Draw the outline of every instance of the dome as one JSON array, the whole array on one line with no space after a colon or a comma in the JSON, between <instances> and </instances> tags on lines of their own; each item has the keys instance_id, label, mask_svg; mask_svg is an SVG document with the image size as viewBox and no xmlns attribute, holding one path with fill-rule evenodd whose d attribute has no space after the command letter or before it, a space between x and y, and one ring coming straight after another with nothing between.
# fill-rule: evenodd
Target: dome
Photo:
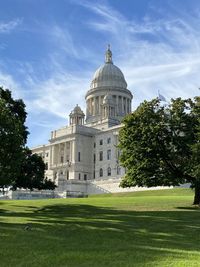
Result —
<instances>
[{"instance_id":1,"label":"dome","mask_svg":"<svg viewBox=\"0 0 200 267\"><path fill-rule=\"evenodd\" d=\"M124 76L122 72L118 67L113 64L112 57L112 53L109 45L105 54L105 63L97 69L93 76L90 88L87 92L85 97L86 101L86 123L90 126L101 125L102 120L108 119L108 128L112 125L118 125L121 120L127 114L131 113L131 108L132 94L127 88L127 84L125 80Z\"/></svg>"},{"instance_id":2,"label":"dome","mask_svg":"<svg viewBox=\"0 0 200 267\"><path fill-rule=\"evenodd\" d=\"M91 86L90 84L90 89L92 89L104 87L113 87L123 89L127 89L127 84L125 80L124 76L122 72L118 67L113 64L112 59L112 53L109 47L106 52L105 59L105 64L99 67L96 71L92 79Z\"/></svg>"},{"instance_id":3,"label":"dome","mask_svg":"<svg viewBox=\"0 0 200 267\"><path fill-rule=\"evenodd\" d=\"M77 104L71 113L72 114L70 115L75 114L83 115L85 113L81 110L80 106L77 105L79 104Z\"/></svg>"}]
</instances>

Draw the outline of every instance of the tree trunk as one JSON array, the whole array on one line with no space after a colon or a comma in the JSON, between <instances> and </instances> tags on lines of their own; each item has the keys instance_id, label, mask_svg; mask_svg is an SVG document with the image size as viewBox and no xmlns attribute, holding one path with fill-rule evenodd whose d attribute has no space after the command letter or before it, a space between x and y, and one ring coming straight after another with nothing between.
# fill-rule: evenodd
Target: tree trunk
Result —
<instances>
[{"instance_id":1,"label":"tree trunk","mask_svg":"<svg viewBox=\"0 0 200 267\"><path fill-rule=\"evenodd\" d=\"M195 186L195 193L193 205L200 205L200 183L196 183Z\"/></svg>"}]
</instances>

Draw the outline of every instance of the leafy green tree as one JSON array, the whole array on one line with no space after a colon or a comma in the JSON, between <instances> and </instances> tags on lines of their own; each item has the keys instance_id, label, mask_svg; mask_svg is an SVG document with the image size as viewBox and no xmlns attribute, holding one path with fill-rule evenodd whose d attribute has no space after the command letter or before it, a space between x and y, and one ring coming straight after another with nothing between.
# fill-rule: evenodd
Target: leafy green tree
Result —
<instances>
[{"instance_id":1,"label":"leafy green tree","mask_svg":"<svg viewBox=\"0 0 200 267\"><path fill-rule=\"evenodd\" d=\"M46 177L43 181L41 185L40 189L49 190L53 190L57 187L56 186L54 182L50 180Z\"/></svg>"},{"instance_id":2,"label":"leafy green tree","mask_svg":"<svg viewBox=\"0 0 200 267\"><path fill-rule=\"evenodd\" d=\"M17 188L42 189L54 189L55 185L53 182L49 181L44 177L45 169L45 165L41 157L35 154L32 154L30 150L25 147L27 139L28 133L26 125L25 127L25 122L27 115L25 109L25 105L22 100L14 100L9 90L5 90L0 86L0 188L2 188L4 193L4 188L11 186L15 189Z\"/></svg>"},{"instance_id":3,"label":"leafy green tree","mask_svg":"<svg viewBox=\"0 0 200 267\"><path fill-rule=\"evenodd\" d=\"M161 105L159 99L154 99L149 102L145 101L131 114L124 119L124 126L120 132L119 139L120 140L119 147L121 150L121 155L120 160L122 165L127 171L121 183L121 187L140 186L145 186L149 187L156 186L177 186L186 183L190 183L195 190L194 204L200 204L200 120L200 97L196 97L193 101L191 99L183 100L180 98L172 100L170 105L165 106Z\"/></svg>"},{"instance_id":4,"label":"leafy green tree","mask_svg":"<svg viewBox=\"0 0 200 267\"><path fill-rule=\"evenodd\" d=\"M27 138L28 133L27 129L25 125L26 116L27 116L25 109L25 105L22 100L15 100L13 99L9 90L5 90L0 86L0 187L4 189L6 187L10 185L14 180L19 171L23 154L23 149L25 145Z\"/></svg>"},{"instance_id":5,"label":"leafy green tree","mask_svg":"<svg viewBox=\"0 0 200 267\"><path fill-rule=\"evenodd\" d=\"M54 183L46 178L45 177L44 172L45 174L45 164L43 160L40 156L36 154L32 154L32 152L27 148L25 148L24 151L23 158L20 169L20 173L19 174L16 178L13 184L13 189L22 188L31 189L29 190L37 189L41 190L42 189L49 189L53 190L56 187Z\"/></svg>"}]
</instances>

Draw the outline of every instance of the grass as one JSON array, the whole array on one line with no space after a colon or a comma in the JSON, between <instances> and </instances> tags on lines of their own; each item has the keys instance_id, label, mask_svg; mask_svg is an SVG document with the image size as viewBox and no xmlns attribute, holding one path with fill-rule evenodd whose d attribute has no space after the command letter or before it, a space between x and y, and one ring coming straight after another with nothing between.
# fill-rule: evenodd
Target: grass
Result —
<instances>
[{"instance_id":1,"label":"grass","mask_svg":"<svg viewBox=\"0 0 200 267\"><path fill-rule=\"evenodd\" d=\"M97 267L107 267L158 266L177 267L200 266L200 209L192 206L193 192L188 189L170 189L172 190L153 191L130 193L125 193L92 197L85 199L67 199L0 201L0 267L15 267L29 267L35 266L54 267ZM32 228L25 231L27 224Z\"/></svg>"}]
</instances>

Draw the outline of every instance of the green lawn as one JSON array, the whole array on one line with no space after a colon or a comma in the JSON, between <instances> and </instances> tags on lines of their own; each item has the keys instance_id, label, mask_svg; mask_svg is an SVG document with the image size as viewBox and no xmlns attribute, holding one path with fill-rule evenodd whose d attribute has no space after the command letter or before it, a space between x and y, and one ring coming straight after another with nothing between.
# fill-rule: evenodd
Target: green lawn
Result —
<instances>
[{"instance_id":1,"label":"green lawn","mask_svg":"<svg viewBox=\"0 0 200 267\"><path fill-rule=\"evenodd\" d=\"M200 209L192 206L193 192L188 189L174 189L170 190L117 194L91 197L86 199L67 199L16 201L0 201L0 267L32 266L39 267L58 267L62 266L77 267L105 267L147 266L176 267L183 266L187 267L194 266L200 266ZM31 225L31 230L25 230L27 224Z\"/></svg>"}]
</instances>

